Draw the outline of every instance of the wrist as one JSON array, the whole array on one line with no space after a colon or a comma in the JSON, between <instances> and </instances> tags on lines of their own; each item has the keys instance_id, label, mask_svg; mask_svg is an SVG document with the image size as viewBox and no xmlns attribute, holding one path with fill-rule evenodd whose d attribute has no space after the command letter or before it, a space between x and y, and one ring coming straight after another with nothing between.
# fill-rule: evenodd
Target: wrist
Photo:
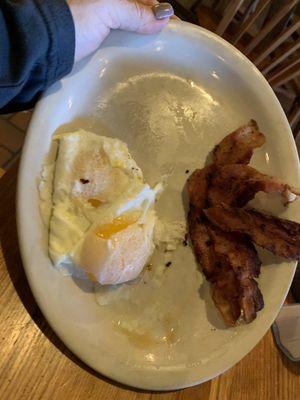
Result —
<instances>
[{"instance_id":1,"label":"wrist","mask_svg":"<svg viewBox=\"0 0 300 400\"><path fill-rule=\"evenodd\" d=\"M102 8L104 9L103 5L103 1L100 0L91 2L90 1L70 0L66 0L73 18L75 30L75 62L79 61L96 50L109 33L110 29L108 25L105 21L104 15L106 14Z\"/></svg>"}]
</instances>

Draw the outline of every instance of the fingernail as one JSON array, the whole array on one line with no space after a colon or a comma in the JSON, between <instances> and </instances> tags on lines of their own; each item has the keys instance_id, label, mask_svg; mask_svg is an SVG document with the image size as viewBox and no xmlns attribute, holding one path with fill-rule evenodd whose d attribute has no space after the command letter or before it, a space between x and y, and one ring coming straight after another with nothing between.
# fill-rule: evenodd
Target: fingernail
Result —
<instances>
[{"instance_id":1,"label":"fingernail","mask_svg":"<svg viewBox=\"0 0 300 400\"><path fill-rule=\"evenodd\" d=\"M161 3L152 7L152 9L156 19L161 20L159 19L164 19L172 16L173 14L174 16L174 11L172 5L168 3Z\"/></svg>"}]
</instances>

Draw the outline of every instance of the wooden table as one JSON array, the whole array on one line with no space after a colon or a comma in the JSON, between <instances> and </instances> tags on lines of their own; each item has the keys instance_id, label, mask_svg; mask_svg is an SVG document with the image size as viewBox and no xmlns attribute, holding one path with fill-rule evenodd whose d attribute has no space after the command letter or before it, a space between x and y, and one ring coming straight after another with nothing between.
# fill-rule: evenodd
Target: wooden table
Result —
<instances>
[{"instance_id":1,"label":"wooden table","mask_svg":"<svg viewBox=\"0 0 300 400\"><path fill-rule=\"evenodd\" d=\"M15 218L15 196L17 173L17 166L0 178L0 238L1 242L0 253L0 400L64 399L68 400L85 399L114 400L132 399L179 400L263 400L283 400L288 399L295 400L300 398L300 364L292 363L277 349L270 330L250 354L230 370L223 375L201 385L183 390L157 393L131 389L106 379L86 366L73 355L55 335L41 313L30 291L23 269L18 247Z\"/></svg>"}]
</instances>

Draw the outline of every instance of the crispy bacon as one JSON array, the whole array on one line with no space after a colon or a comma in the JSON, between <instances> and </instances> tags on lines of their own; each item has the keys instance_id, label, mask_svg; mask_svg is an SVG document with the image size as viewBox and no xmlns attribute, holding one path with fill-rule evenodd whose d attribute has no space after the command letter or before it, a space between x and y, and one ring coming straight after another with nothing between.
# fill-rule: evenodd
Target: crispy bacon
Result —
<instances>
[{"instance_id":1,"label":"crispy bacon","mask_svg":"<svg viewBox=\"0 0 300 400\"><path fill-rule=\"evenodd\" d=\"M229 234L214 226L209 225L208 229L216 257L215 260L215 274L210 279L213 286L213 298L223 317L228 325L234 325L236 321L241 315L246 323L251 322L256 316L256 312L263 308L263 298L254 277L259 276L261 263L259 259L256 251L250 240L244 235L233 233ZM230 313L223 312L230 309ZM219 301L223 298L223 302Z\"/></svg>"},{"instance_id":2,"label":"crispy bacon","mask_svg":"<svg viewBox=\"0 0 300 400\"><path fill-rule=\"evenodd\" d=\"M207 196L210 183L210 176L213 170L213 166L208 166L201 169L197 169L192 173L187 182L187 187L189 198L190 205L194 206L200 210L206 208L208 203L207 204L208 199Z\"/></svg>"},{"instance_id":3,"label":"crispy bacon","mask_svg":"<svg viewBox=\"0 0 300 400\"><path fill-rule=\"evenodd\" d=\"M247 165L241 164L229 164L227 165L214 165L210 166L210 186L208 194L208 201L210 205L213 205L222 202L233 206L242 207L255 197L255 194L260 191L268 193L280 193L285 204L295 199L297 195L300 195L300 190L287 184L281 180L261 173L255 169Z\"/></svg>"},{"instance_id":4,"label":"crispy bacon","mask_svg":"<svg viewBox=\"0 0 300 400\"><path fill-rule=\"evenodd\" d=\"M257 284L253 278L259 276L260 266L260 262L256 250L247 236L234 233L227 233L209 223L202 210L207 206L208 196L210 188L210 178L213 165L200 170L196 170L189 179L187 185L190 201L190 209L188 218L190 235L197 261L199 262L206 277L210 281L212 288L212 297L223 318L227 325L233 326L242 314L243 318L247 323L252 321L256 316L256 312L263 307L263 300Z\"/></svg>"},{"instance_id":5,"label":"crispy bacon","mask_svg":"<svg viewBox=\"0 0 300 400\"><path fill-rule=\"evenodd\" d=\"M262 146L265 142L265 136L259 132L257 124L255 120L250 120L248 124L241 127L225 137L214 149L213 154L214 155L213 162L216 164L248 164L252 156L254 149Z\"/></svg>"},{"instance_id":6,"label":"crispy bacon","mask_svg":"<svg viewBox=\"0 0 300 400\"><path fill-rule=\"evenodd\" d=\"M254 278L259 276L261 264L252 241L286 258L300 259L300 233L299 224L262 214L254 210L245 210L237 207L243 207L260 191L268 193L280 192L286 204L300 194L300 190L289 185L279 179L267 176L248 166L254 149L265 143L265 136L259 132L256 122L251 120L248 124L239 128L224 138L214 150L213 155L213 164L201 169L196 169L189 179L187 185L190 203L190 209L188 217L189 231L195 255L197 260L201 266L204 274L211 284L213 300L227 325L234 325L241 316L247 324L256 317L256 313L263 308L263 297Z\"/></svg>"},{"instance_id":7,"label":"crispy bacon","mask_svg":"<svg viewBox=\"0 0 300 400\"><path fill-rule=\"evenodd\" d=\"M224 204L220 204L204 211L205 214L212 223L221 229L227 232L237 232L245 234L255 243L260 246L267 249L275 254L289 259L300 260L300 224L295 222L264 214L253 209L241 209L228 206Z\"/></svg>"},{"instance_id":8,"label":"crispy bacon","mask_svg":"<svg viewBox=\"0 0 300 400\"><path fill-rule=\"evenodd\" d=\"M215 268L215 258L214 249L211 245L211 238L208 231L207 224L208 222L201 210L195 207L191 206L188 217L189 227L189 232L190 236L193 246L196 259L201 264L202 270L207 279L213 276Z\"/></svg>"}]
</instances>

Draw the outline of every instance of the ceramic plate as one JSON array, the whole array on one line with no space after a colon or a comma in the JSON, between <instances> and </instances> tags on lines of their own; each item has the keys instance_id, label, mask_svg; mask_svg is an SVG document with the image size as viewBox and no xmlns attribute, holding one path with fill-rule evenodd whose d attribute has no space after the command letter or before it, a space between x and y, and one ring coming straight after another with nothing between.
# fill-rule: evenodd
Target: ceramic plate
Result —
<instances>
[{"instance_id":1,"label":"ceramic plate","mask_svg":"<svg viewBox=\"0 0 300 400\"><path fill-rule=\"evenodd\" d=\"M173 253L171 268L162 268L163 255L154 254L153 270L160 272L146 282L140 281L119 292L112 291L107 302L106 294L98 291L96 297L91 283L62 276L50 263L45 242L45 230L40 218L37 179L49 151L51 138L55 131L67 131L84 128L100 134L119 138L126 142L149 183L154 183L165 174L169 174L167 187L158 204L158 212L161 217L171 220L183 220L185 216L185 203L182 194L186 179L193 169L204 165L207 155L223 136L254 117L268 141L256 152L251 164L264 172L278 176L295 185L300 184L298 157L287 120L273 92L258 70L238 51L222 39L207 31L186 23L173 22L161 33L154 36L143 36L115 31L93 56L76 67L72 74L50 88L41 98L35 110L24 147L19 177L18 198L18 221L20 244L25 269L34 295L45 316L59 337L80 359L99 372L122 383L145 389L164 390L186 387L209 380L232 366L249 352L262 337L278 313L288 290L296 263L289 263L266 252L260 252L263 263L259 284L265 300L265 307L253 323L229 329L225 327L211 300L209 288L196 264L190 247L181 246ZM272 196L262 196L257 200L258 206L295 220L299 214L299 205L293 204L286 211Z\"/></svg>"}]
</instances>

